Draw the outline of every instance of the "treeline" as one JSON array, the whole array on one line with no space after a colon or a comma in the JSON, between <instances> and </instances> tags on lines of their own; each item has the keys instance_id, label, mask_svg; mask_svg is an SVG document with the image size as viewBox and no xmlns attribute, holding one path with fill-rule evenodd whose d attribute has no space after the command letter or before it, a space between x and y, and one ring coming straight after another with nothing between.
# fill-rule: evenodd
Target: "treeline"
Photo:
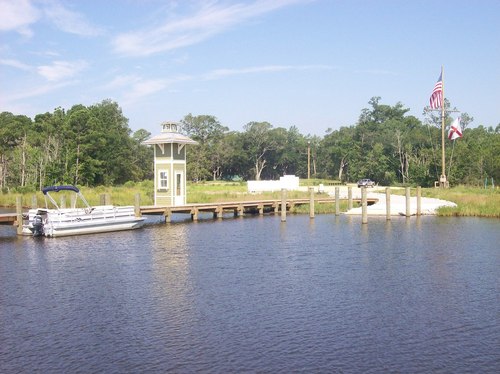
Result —
<instances>
[{"instance_id":1,"label":"treeline","mask_svg":"<svg viewBox=\"0 0 500 374\"><path fill-rule=\"evenodd\" d=\"M128 181L137 181L152 178L152 151L141 144L150 134L141 129L132 135L128 123L119 106L114 102L107 100L101 103L87 107L83 105L76 105L67 111L59 107L52 113L39 114L32 120L26 116L4 112L0 114L0 187L4 190L11 188L30 190L53 184L68 184L92 186L122 184Z\"/></svg>"},{"instance_id":2,"label":"treeline","mask_svg":"<svg viewBox=\"0 0 500 374\"><path fill-rule=\"evenodd\" d=\"M246 125L243 132L230 132L212 116L196 116L188 115L181 121L187 134L201 144L189 150L188 173L194 180L229 179L236 176L246 179L276 179L285 174L294 174L304 178L308 176L350 182L363 178L370 178L384 185L402 184L407 185L433 186L441 173L441 115L426 108L424 112L424 123L415 117L408 115L409 109L398 103L393 106L381 104L380 97L374 97L369 102L370 107L363 109L356 124L333 131L329 129L324 137L301 135L296 127L284 128L274 128L269 122L251 122ZM500 123L494 129L490 127L466 128L474 120L466 113L460 113L464 137L453 142L446 139L446 173L451 184L481 185L486 178L492 178L500 184ZM456 108L451 109L449 101L445 100L445 120L448 125L452 122L451 114L457 115Z\"/></svg>"},{"instance_id":3,"label":"treeline","mask_svg":"<svg viewBox=\"0 0 500 374\"><path fill-rule=\"evenodd\" d=\"M369 178L386 185L398 184L432 186L441 173L441 133L439 113L424 109L424 122L408 114L409 109L398 103L393 106L381 104L378 96L369 101L370 107L363 109L356 124L335 130L327 129L325 137L302 135L296 127L273 127L269 122L251 122L244 126L244 132L230 131L213 116L188 114L181 120L184 132L200 144L188 149L188 179L196 181L229 179L276 179L285 174L294 174L304 178L308 176L352 182L362 178ZM152 134L142 129L132 133L118 103L106 100L91 106L76 105L67 111L59 107L52 113L38 114L33 120L26 116L4 112L0 114L0 187L4 191L9 189L34 190L50 184L72 184L89 186L114 185L153 179L153 150L141 143ZM460 184L481 185L487 177L500 182L500 126L468 128L473 119L466 113L461 113L463 137L453 142L446 140L446 173L452 185ZM446 102L446 123L451 123L450 103Z\"/></svg>"}]
</instances>

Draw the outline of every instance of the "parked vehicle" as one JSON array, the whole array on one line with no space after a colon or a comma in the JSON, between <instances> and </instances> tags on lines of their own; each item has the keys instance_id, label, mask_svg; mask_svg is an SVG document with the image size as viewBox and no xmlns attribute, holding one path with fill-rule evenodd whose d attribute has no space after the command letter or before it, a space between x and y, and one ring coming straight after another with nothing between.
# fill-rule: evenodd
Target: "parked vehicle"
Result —
<instances>
[{"instance_id":1,"label":"parked vehicle","mask_svg":"<svg viewBox=\"0 0 500 374\"><path fill-rule=\"evenodd\" d=\"M358 188L363 187L373 187L375 186L375 182L370 179L362 179L357 182L357 184Z\"/></svg>"}]
</instances>

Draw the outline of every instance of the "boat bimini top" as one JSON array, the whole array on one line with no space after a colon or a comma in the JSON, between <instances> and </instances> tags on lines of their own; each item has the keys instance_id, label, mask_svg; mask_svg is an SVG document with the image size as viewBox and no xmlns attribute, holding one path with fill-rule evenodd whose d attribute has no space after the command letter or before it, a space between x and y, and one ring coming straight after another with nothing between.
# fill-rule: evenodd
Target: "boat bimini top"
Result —
<instances>
[{"instance_id":1,"label":"boat bimini top","mask_svg":"<svg viewBox=\"0 0 500 374\"><path fill-rule=\"evenodd\" d=\"M76 196L81 199L85 206L85 209L91 211L92 209L88 202L77 187L70 185L63 185L59 186L53 186L43 187L42 191L45 197L46 207L48 210L48 206L47 197L53 205L59 210L60 209L57 203L54 198L50 194L50 192L54 192L69 191L75 192ZM76 199L73 203L76 205ZM75 206L72 207L75 208Z\"/></svg>"},{"instance_id":2,"label":"boat bimini top","mask_svg":"<svg viewBox=\"0 0 500 374\"><path fill-rule=\"evenodd\" d=\"M45 196L49 192L69 191L72 191L76 193L78 193L80 192L78 188L74 186L68 185L63 185L61 186L51 186L43 188L42 191Z\"/></svg>"}]
</instances>

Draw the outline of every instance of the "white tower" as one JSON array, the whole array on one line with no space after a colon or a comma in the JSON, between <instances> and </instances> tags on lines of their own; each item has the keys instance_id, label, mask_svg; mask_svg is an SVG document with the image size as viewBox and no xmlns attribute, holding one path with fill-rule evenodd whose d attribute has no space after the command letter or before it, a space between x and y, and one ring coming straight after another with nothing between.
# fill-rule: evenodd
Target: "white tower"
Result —
<instances>
[{"instance_id":1,"label":"white tower","mask_svg":"<svg viewBox=\"0 0 500 374\"><path fill-rule=\"evenodd\" d=\"M180 133L181 125L176 122L163 122L162 127L161 134L150 138L143 143L154 147L154 205L174 206L185 205L186 201L186 145L195 145L199 143Z\"/></svg>"}]
</instances>

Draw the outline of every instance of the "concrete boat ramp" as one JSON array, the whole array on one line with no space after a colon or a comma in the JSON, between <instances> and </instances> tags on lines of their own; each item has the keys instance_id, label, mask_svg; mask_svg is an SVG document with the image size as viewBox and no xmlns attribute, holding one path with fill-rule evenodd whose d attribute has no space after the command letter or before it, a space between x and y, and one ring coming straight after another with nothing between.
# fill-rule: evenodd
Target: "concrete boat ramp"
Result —
<instances>
[{"instance_id":1,"label":"concrete boat ramp","mask_svg":"<svg viewBox=\"0 0 500 374\"><path fill-rule=\"evenodd\" d=\"M368 188L367 196L368 200L377 201L373 204L367 206L367 214L376 216L379 215L386 215L386 187L374 187L373 189ZM435 215L438 208L445 207L456 207L455 203L448 201L434 198L420 197L421 210L421 215ZM390 193L390 216L407 215L406 204L406 195L398 195ZM410 206L410 215L417 215L417 197L414 196L409 198ZM345 186L339 186L339 195L341 199L347 198L349 192L349 187ZM348 215L362 215L362 207L355 207L344 213ZM353 199L361 199L361 189L355 186L351 188ZM328 195L333 196L335 187L331 187L326 191ZM398 190L405 190L401 188L391 188L391 192Z\"/></svg>"},{"instance_id":2,"label":"concrete boat ramp","mask_svg":"<svg viewBox=\"0 0 500 374\"><path fill-rule=\"evenodd\" d=\"M438 208L447 206L452 207L456 207L456 203L438 199L421 197L421 215L435 215ZM367 215L386 215L386 195L379 193L368 193L369 198L379 199L375 204L367 206ZM404 196L391 194L390 199L390 216L399 215L406 215L406 197ZM417 197L410 197L410 215L417 215ZM357 207L344 213L348 215L362 215L362 207Z\"/></svg>"}]
</instances>

